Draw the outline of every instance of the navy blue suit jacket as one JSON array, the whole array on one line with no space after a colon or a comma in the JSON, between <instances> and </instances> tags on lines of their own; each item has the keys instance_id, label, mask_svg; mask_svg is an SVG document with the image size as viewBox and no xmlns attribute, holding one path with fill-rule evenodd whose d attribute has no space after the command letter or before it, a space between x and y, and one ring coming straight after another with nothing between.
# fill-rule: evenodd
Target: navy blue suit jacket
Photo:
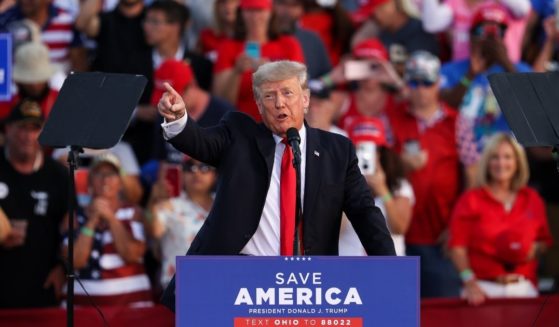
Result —
<instances>
[{"instance_id":1,"label":"navy blue suit jacket","mask_svg":"<svg viewBox=\"0 0 559 327\"><path fill-rule=\"evenodd\" d=\"M214 205L204 224L190 246L187 254L204 255L238 255L258 228L271 178L275 149L275 143L271 131L245 114L230 111L217 127L199 128L191 118L181 133L169 141L173 146L194 158L217 167L219 174ZM369 255L395 255L394 246L384 218L379 209L375 206L371 191L359 169L354 147L348 139L342 136L312 128L307 126L306 170L303 212L303 245L305 255L337 255L342 211L347 215ZM174 308L174 279L163 296L163 303Z\"/></svg>"}]
</instances>

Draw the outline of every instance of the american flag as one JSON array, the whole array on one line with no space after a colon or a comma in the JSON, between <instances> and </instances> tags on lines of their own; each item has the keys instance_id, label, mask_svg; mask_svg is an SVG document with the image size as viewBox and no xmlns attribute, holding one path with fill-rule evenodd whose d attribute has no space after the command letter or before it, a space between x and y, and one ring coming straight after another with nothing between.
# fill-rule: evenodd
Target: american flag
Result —
<instances>
[{"instance_id":1,"label":"american flag","mask_svg":"<svg viewBox=\"0 0 559 327\"><path fill-rule=\"evenodd\" d=\"M127 263L118 253L114 244L112 232L106 227L97 227L94 232L92 246L87 266L77 271L76 275L81 281L87 291L97 305L126 305L141 306L152 305L150 281L145 273L143 262ZM115 214L116 218L121 222L135 241L145 242L143 226L140 220L139 210L130 206L118 209ZM82 287L75 281L75 305L89 305L90 301ZM75 232L77 240L80 229L86 224L87 220L82 210L77 215L78 228ZM66 237L65 244L69 241Z\"/></svg>"}]
</instances>

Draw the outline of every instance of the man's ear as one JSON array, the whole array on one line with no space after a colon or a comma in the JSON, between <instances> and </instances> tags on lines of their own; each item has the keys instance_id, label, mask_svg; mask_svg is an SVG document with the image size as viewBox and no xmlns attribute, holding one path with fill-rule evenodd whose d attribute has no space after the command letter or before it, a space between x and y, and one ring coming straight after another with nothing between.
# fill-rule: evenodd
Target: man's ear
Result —
<instances>
[{"instance_id":1,"label":"man's ear","mask_svg":"<svg viewBox=\"0 0 559 327\"><path fill-rule=\"evenodd\" d=\"M308 88L303 90L303 96L304 108L308 108L310 104L310 88L309 90Z\"/></svg>"},{"instance_id":2,"label":"man's ear","mask_svg":"<svg viewBox=\"0 0 559 327\"><path fill-rule=\"evenodd\" d=\"M258 111L260 114L261 116L263 113L263 108L261 103L259 99L257 97L255 100L256 106L257 104Z\"/></svg>"}]
</instances>

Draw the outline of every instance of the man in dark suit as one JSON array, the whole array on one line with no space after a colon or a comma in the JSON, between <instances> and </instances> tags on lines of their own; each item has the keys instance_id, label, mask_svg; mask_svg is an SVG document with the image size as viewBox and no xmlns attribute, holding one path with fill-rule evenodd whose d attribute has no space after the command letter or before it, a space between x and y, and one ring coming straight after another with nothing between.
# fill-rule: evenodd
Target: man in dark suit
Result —
<instances>
[{"instance_id":1,"label":"man in dark suit","mask_svg":"<svg viewBox=\"0 0 559 327\"><path fill-rule=\"evenodd\" d=\"M347 138L309 127L304 124L304 115L308 108L310 95L307 85L306 67L302 64L290 61L277 61L261 65L253 75L253 90L263 123L257 123L248 116L237 112L228 113L217 127L203 129L187 116L185 103L180 95L166 83L167 92L162 96L157 108L166 121L162 124L165 138L178 149L199 160L218 167L219 177L215 201L209 216L188 250L188 254L233 255L284 255L283 238L288 233L280 230L284 218L283 185L283 154L286 146L282 141L288 129L295 126L301 136L301 195L303 212L302 225L302 252L306 255L337 255L341 216L344 211L355 229L368 255L395 255L394 247L383 216L375 206L371 192L360 172L353 145ZM163 303L174 307L174 280L164 294Z\"/></svg>"}]
</instances>

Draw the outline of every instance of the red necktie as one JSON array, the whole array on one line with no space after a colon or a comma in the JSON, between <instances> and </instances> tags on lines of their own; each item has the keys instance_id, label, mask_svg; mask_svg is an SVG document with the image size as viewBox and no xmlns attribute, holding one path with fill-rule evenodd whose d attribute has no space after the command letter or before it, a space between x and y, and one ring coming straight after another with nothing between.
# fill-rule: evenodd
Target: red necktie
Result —
<instances>
[{"instance_id":1,"label":"red necktie","mask_svg":"<svg viewBox=\"0 0 559 327\"><path fill-rule=\"evenodd\" d=\"M293 246L295 226L296 210L296 172L293 166L293 154L289 145L286 139L281 140L286 146L282 157L280 183L280 255L293 255Z\"/></svg>"}]
</instances>

